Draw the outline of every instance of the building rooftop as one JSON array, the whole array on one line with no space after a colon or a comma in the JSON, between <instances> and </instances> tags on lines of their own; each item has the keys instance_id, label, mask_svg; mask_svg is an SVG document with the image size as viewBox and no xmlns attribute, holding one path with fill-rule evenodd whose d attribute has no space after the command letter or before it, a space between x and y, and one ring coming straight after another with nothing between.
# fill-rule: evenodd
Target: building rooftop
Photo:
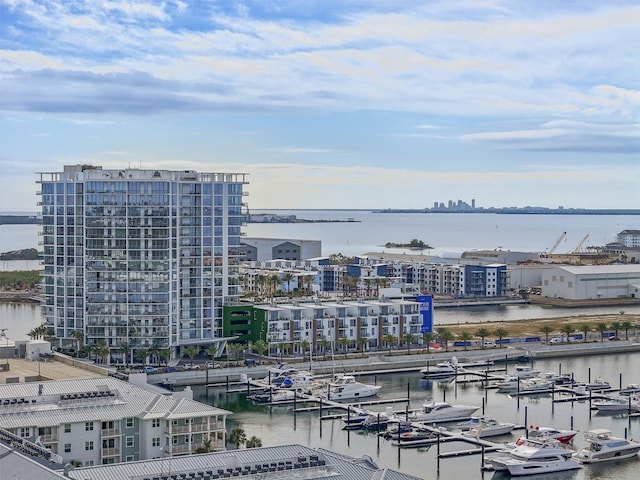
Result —
<instances>
[{"instance_id":1,"label":"building rooftop","mask_svg":"<svg viewBox=\"0 0 640 480\"><path fill-rule=\"evenodd\" d=\"M179 480L183 479L204 480L229 476L246 479L281 480L292 478L300 480L373 480L377 479L396 480L419 480L418 478L388 469L380 469L368 456L358 459L322 449L313 449L299 444L250 449L233 450L224 452L194 455L161 460L151 460L81 468L69 471L69 477L75 479L110 480L124 478L134 480Z\"/></svg>"},{"instance_id":2,"label":"building rooftop","mask_svg":"<svg viewBox=\"0 0 640 480\"><path fill-rule=\"evenodd\" d=\"M146 419L157 418L174 419L189 418L195 415L212 416L233 413L197 401L166 395L111 377L11 384L0 385L0 427L7 429L18 428L26 425L53 426L81 421L108 421L131 417Z\"/></svg>"}]
</instances>

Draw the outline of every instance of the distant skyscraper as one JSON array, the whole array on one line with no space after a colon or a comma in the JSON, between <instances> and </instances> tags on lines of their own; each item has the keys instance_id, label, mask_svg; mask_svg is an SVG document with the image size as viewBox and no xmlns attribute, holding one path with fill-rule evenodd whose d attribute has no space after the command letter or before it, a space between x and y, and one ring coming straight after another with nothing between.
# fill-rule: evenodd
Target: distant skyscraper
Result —
<instances>
[{"instance_id":1,"label":"distant skyscraper","mask_svg":"<svg viewBox=\"0 0 640 480\"><path fill-rule=\"evenodd\" d=\"M59 340L73 339L76 331L82 332L86 345L105 343L113 356L125 341L132 349L170 348L174 354L187 344L222 346L222 304L234 304L239 294L239 254L245 174L133 169L105 170L98 166L77 165L64 167L64 171L39 173L43 225L45 318Z\"/></svg>"}]
</instances>

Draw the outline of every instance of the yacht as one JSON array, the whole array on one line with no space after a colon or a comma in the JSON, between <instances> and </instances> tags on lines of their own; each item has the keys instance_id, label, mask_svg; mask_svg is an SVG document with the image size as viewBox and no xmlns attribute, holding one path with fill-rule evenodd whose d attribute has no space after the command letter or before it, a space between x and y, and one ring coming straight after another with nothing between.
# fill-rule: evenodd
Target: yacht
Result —
<instances>
[{"instance_id":1,"label":"yacht","mask_svg":"<svg viewBox=\"0 0 640 480\"><path fill-rule=\"evenodd\" d=\"M529 393L548 392L553 388L553 384L549 381L544 380L540 378L533 378L529 379L525 379L522 383L519 390L522 393Z\"/></svg>"},{"instance_id":2,"label":"yacht","mask_svg":"<svg viewBox=\"0 0 640 480\"><path fill-rule=\"evenodd\" d=\"M584 437L589 445L574 454L574 458L583 463L590 463L629 458L637 455L640 450L640 442L612 436L610 431L606 429L594 429L586 432Z\"/></svg>"},{"instance_id":3,"label":"yacht","mask_svg":"<svg viewBox=\"0 0 640 480\"><path fill-rule=\"evenodd\" d=\"M468 433L469 436L477 438L483 438L508 434L514 429L515 425L514 423L505 423L489 418L481 418L479 424L471 428Z\"/></svg>"},{"instance_id":4,"label":"yacht","mask_svg":"<svg viewBox=\"0 0 640 480\"><path fill-rule=\"evenodd\" d=\"M496 384L497 388L498 388L498 392L510 392L517 391L519 387L520 378L515 375L508 375L504 380Z\"/></svg>"},{"instance_id":5,"label":"yacht","mask_svg":"<svg viewBox=\"0 0 640 480\"><path fill-rule=\"evenodd\" d=\"M333 381L328 384L327 391L324 396L330 400L338 401L345 400L350 400L369 397L377 395L382 386L358 382L353 375L337 375Z\"/></svg>"},{"instance_id":6,"label":"yacht","mask_svg":"<svg viewBox=\"0 0 640 480\"><path fill-rule=\"evenodd\" d=\"M558 440L543 440L543 441L528 439L514 449L505 451L488 457L488 460L496 471L508 471L511 476L542 474L572 470L580 468L580 464L572 457L575 451L564 448Z\"/></svg>"},{"instance_id":7,"label":"yacht","mask_svg":"<svg viewBox=\"0 0 640 480\"><path fill-rule=\"evenodd\" d=\"M556 429L552 427L548 427L530 426L528 430L528 437L520 437L515 443L516 446L523 444L529 439L535 439L540 441L545 440L556 440L562 443L566 444L571 442L577 433L577 431Z\"/></svg>"},{"instance_id":8,"label":"yacht","mask_svg":"<svg viewBox=\"0 0 640 480\"><path fill-rule=\"evenodd\" d=\"M625 388L621 389L618 393L625 396L631 395L635 394L640 393L640 384L628 384Z\"/></svg>"},{"instance_id":9,"label":"yacht","mask_svg":"<svg viewBox=\"0 0 640 480\"><path fill-rule=\"evenodd\" d=\"M415 422L433 423L448 422L462 420L469 418L480 408L476 406L453 404L447 402L433 401L426 401L420 410L416 411L410 413L408 420Z\"/></svg>"},{"instance_id":10,"label":"yacht","mask_svg":"<svg viewBox=\"0 0 640 480\"><path fill-rule=\"evenodd\" d=\"M608 398L592 402L593 407L599 412L606 413L636 412L640 406L640 403L635 396L621 396L623 397L613 396Z\"/></svg>"},{"instance_id":11,"label":"yacht","mask_svg":"<svg viewBox=\"0 0 640 480\"><path fill-rule=\"evenodd\" d=\"M526 365L516 365L513 374L514 375L521 379L526 378L531 378L539 376L541 372L540 370L533 369L533 367Z\"/></svg>"},{"instance_id":12,"label":"yacht","mask_svg":"<svg viewBox=\"0 0 640 480\"><path fill-rule=\"evenodd\" d=\"M452 377L460 373L461 369L455 363L448 362L440 362L433 366L427 366L421 369L420 372L423 378L432 379L445 378Z\"/></svg>"}]
</instances>

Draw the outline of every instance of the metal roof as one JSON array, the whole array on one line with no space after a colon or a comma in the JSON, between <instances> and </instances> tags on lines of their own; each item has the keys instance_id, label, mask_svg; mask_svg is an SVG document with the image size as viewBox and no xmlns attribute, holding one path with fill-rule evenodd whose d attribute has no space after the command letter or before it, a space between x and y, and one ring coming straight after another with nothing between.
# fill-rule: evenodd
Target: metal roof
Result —
<instances>
[{"instance_id":1,"label":"metal roof","mask_svg":"<svg viewBox=\"0 0 640 480\"><path fill-rule=\"evenodd\" d=\"M197 401L160 394L136 385L110 377L40 382L0 385L0 427L9 429L36 425L42 427L81 422L119 420L123 418L136 417L145 419L156 418L176 419L187 418L197 415L205 416L228 415L233 413ZM9 404L5 405L5 400L9 400Z\"/></svg>"},{"instance_id":2,"label":"metal roof","mask_svg":"<svg viewBox=\"0 0 640 480\"><path fill-rule=\"evenodd\" d=\"M313 456L324 463L320 466L296 467L292 469L280 470L267 473L263 472L238 476L248 480L259 478L285 480L291 478L303 480L372 480L376 479L405 480L420 480L420 478L385 469L379 469L370 458L357 459L322 449L314 449L297 444L280 446L237 450L179 457L80 468L69 471L69 478L80 480L104 480L123 479L140 480L167 477L181 478L181 474L196 473L195 479L202 478L198 473L216 472L220 469L235 468L268 464L277 464L288 461L296 462L302 458L310 460Z\"/></svg>"}]
</instances>

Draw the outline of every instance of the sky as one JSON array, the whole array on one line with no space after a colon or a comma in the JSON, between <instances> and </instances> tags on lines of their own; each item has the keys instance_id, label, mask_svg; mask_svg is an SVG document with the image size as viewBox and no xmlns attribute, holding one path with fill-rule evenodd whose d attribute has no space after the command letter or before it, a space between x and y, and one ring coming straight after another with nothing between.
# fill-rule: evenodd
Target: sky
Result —
<instances>
[{"instance_id":1,"label":"sky","mask_svg":"<svg viewBox=\"0 0 640 480\"><path fill-rule=\"evenodd\" d=\"M199 171L248 173L249 208L425 208L439 202L463 200L481 207L528 206L590 208L640 208L640 0L420 0L162 0L0 0L0 211L36 211L36 172L61 171L65 164L94 164L105 168L194 169Z\"/></svg>"}]
</instances>

